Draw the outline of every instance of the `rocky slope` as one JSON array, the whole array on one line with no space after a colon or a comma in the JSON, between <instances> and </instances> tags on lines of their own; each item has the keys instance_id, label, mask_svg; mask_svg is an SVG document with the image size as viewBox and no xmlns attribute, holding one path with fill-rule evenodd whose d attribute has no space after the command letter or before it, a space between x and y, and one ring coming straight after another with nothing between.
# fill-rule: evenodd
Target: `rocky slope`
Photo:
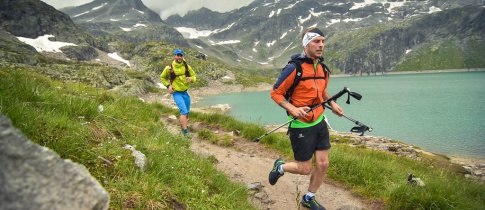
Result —
<instances>
[{"instance_id":1,"label":"rocky slope","mask_svg":"<svg viewBox=\"0 0 485 210\"><path fill-rule=\"evenodd\" d=\"M479 59L485 48L485 7L468 6L464 7L446 10L439 13L434 13L411 20L395 24L380 25L363 29L343 35L337 35L328 42L328 52L326 57L329 61L329 65L348 74L386 72L390 70L426 70L449 69L463 69L483 67L485 63ZM421 58L430 58L425 61Z\"/></svg>"},{"instance_id":2,"label":"rocky slope","mask_svg":"<svg viewBox=\"0 0 485 210\"><path fill-rule=\"evenodd\" d=\"M130 42L161 41L166 41L183 46L188 46L182 35L177 31L163 22L158 14L145 6L141 0L96 0L79 6L61 9L61 11L69 15L73 21L84 29L97 36L106 36L110 35L121 39Z\"/></svg>"}]
</instances>

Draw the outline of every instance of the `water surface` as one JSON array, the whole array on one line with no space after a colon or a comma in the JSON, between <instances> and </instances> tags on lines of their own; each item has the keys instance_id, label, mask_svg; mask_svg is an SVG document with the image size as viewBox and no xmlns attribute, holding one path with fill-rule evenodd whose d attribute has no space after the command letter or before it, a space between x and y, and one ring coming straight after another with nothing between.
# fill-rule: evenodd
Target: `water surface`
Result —
<instances>
[{"instance_id":1,"label":"water surface","mask_svg":"<svg viewBox=\"0 0 485 210\"><path fill-rule=\"evenodd\" d=\"M459 156L475 158L485 158L485 72L451 72L447 73L432 73L370 76L362 77L335 77L330 80L330 86L328 90L331 95L335 94L345 87L362 95L362 100L351 99L350 104L346 104L347 96L342 97L337 101L344 110L346 115L354 119L362 122L375 129L365 135L384 136L401 141L407 144L418 146L426 150L451 156ZM272 101L269 95L269 91L245 92L206 96L193 107L220 104L228 104L232 107L229 114L242 121L258 123L263 125L270 124L278 125L287 122L285 111ZM348 132L356 124L346 119L335 116L330 112L326 113L333 130Z\"/></svg>"}]
</instances>

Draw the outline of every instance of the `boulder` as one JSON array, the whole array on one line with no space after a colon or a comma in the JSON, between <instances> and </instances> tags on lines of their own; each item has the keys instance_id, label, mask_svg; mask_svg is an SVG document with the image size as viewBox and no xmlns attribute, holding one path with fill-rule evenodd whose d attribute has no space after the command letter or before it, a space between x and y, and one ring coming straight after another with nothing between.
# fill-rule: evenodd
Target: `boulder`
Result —
<instances>
[{"instance_id":1,"label":"boulder","mask_svg":"<svg viewBox=\"0 0 485 210\"><path fill-rule=\"evenodd\" d=\"M108 193L95 178L91 176L87 169L82 165L67 159L63 159L56 153L48 148L37 145L28 139L17 129L12 125L9 119L0 114L0 209L5 210L21 210L25 209L48 210L63 210L68 209L85 210L103 210L108 209L110 197Z\"/></svg>"}]
</instances>

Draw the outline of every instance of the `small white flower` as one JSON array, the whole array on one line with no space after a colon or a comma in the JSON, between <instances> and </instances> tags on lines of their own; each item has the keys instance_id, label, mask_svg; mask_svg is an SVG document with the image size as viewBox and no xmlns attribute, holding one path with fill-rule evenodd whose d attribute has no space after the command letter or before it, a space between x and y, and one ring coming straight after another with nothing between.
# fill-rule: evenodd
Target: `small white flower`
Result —
<instances>
[{"instance_id":1,"label":"small white flower","mask_svg":"<svg viewBox=\"0 0 485 210\"><path fill-rule=\"evenodd\" d=\"M98 112L102 112L104 109L103 105L100 104L98 107Z\"/></svg>"}]
</instances>

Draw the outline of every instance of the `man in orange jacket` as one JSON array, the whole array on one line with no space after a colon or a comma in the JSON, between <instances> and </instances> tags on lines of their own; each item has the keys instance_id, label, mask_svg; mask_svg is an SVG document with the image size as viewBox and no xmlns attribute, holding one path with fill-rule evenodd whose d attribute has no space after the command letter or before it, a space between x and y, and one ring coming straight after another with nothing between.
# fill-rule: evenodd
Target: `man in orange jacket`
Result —
<instances>
[{"instance_id":1,"label":"man in orange jacket","mask_svg":"<svg viewBox=\"0 0 485 210\"><path fill-rule=\"evenodd\" d=\"M328 168L329 164L328 152L330 148L329 132L324 117L324 106L319 106L313 109L310 108L322 103L330 97L326 90L329 79L329 73L325 66L318 63L323 62L324 42L325 40L324 35L318 28L310 27L302 33L302 42L304 50L301 54L293 55L291 60L297 60L301 63L302 73L301 80L295 88L289 99L285 98L287 92L294 83L296 75L296 64L291 62L286 65L271 92L271 97L276 103L287 111L289 120L296 116L298 119L289 124L288 133L291 141L295 162L291 162L285 163L283 159L279 158L275 161L274 165L269 175L269 181L271 185L275 185L277 181L285 172L297 174L307 175L311 174L308 191L303 197L301 203L308 208L321 210L326 209L315 200L315 194L322 184ZM332 112L337 115L342 116L344 113L341 107L334 101L330 101L329 104L332 108ZM315 168L312 173L313 164L312 159L313 154L315 157Z\"/></svg>"}]
</instances>

